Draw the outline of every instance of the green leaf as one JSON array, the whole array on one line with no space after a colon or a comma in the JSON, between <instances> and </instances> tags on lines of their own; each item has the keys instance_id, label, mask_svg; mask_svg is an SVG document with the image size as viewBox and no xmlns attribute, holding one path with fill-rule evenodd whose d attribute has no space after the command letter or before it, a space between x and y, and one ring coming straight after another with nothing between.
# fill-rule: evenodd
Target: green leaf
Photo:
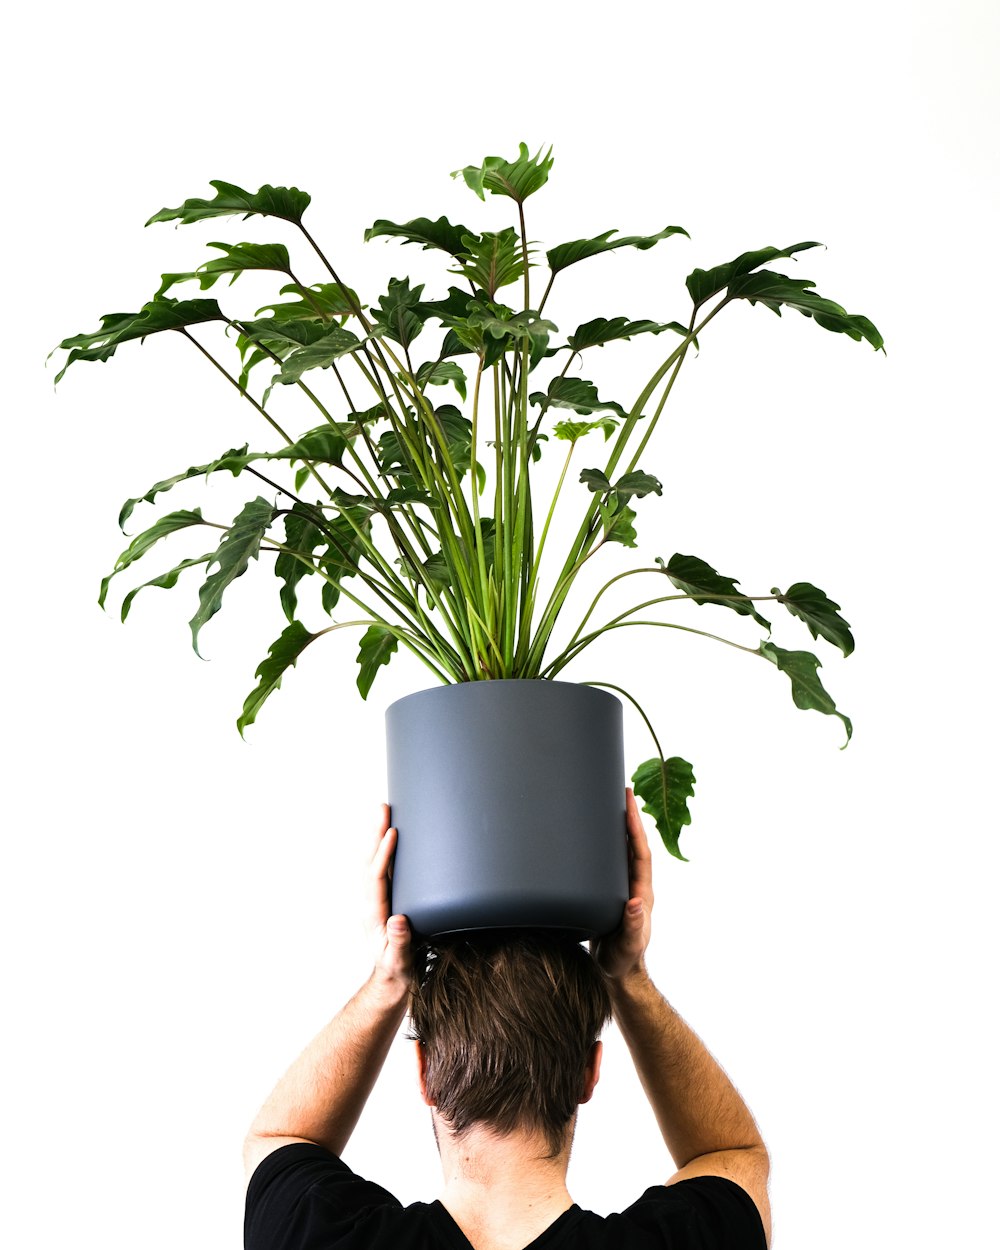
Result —
<instances>
[{"instance_id":1,"label":"green leaf","mask_svg":"<svg viewBox=\"0 0 1000 1250\"><path fill-rule=\"evenodd\" d=\"M229 469L235 477L242 471L247 461L247 443L241 448L231 449L215 461L202 465L192 466L185 471L156 483L142 496L128 499L123 505L118 518L119 527L123 530L136 505L141 502L153 502L157 494L167 491L180 482L203 474L208 475L220 469Z\"/></svg>"},{"instance_id":2,"label":"green leaf","mask_svg":"<svg viewBox=\"0 0 1000 1250\"><path fill-rule=\"evenodd\" d=\"M441 549L422 562L421 569L417 574L421 581L431 584L434 588L445 588L455 584L454 570L445 554ZM480 542L483 550L485 566L488 572L495 567L495 522L493 517L480 517ZM456 536L457 545L461 559L470 567L478 566L478 558L475 552L468 551L464 538Z\"/></svg>"},{"instance_id":3,"label":"green leaf","mask_svg":"<svg viewBox=\"0 0 1000 1250\"><path fill-rule=\"evenodd\" d=\"M686 285L696 308L714 295L726 288L736 279L775 259L793 257L794 253L823 245L816 242L802 242L783 249L770 247L744 253L732 261L709 270L695 269L686 280Z\"/></svg>"},{"instance_id":4,"label":"green leaf","mask_svg":"<svg viewBox=\"0 0 1000 1250\"><path fill-rule=\"evenodd\" d=\"M772 587L771 591L793 616L797 617L806 623L814 639L822 637L841 649L846 658L852 653L855 645L849 624L839 614L840 605L829 599L824 592L808 583L794 583L784 594L776 587Z\"/></svg>"},{"instance_id":5,"label":"green leaf","mask_svg":"<svg viewBox=\"0 0 1000 1250\"><path fill-rule=\"evenodd\" d=\"M339 326L335 325L328 328L327 333L312 343L294 351L283 362L281 370L272 380L272 384L293 384L299 381L303 373L314 368L328 368L335 360L358 350L363 341L352 332Z\"/></svg>"},{"instance_id":6,"label":"green leaf","mask_svg":"<svg viewBox=\"0 0 1000 1250\"><path fill-rule=\"evenodd\" d=\"M303 297L297 300L267 305L257 310L257 315L268 311L272 313L272 319L276 322L317 319L326 320L354 313L362 306L356 291L336 283L322 283L303 287L295 282L281 287L279 294L295 294Z\"/></svg>"},{"instance_id":7,"label":"green leaf","mask_svg":"<svg viewBox=\"0 0 1000 1250\"><path fill-rule=\"evenodd\" d=\"M600 401L595 385L591 382L580 378L556 377L550 383L546 393L537 392L530 395L530 403L546 408L551 407L569 409L583 415L590 415L597 412L614 412L624 419L628 415L621 405L613 401Z\"/></svg>"},{"instance_id":8,"label":"green leaf","mask_svg":"<svg viewBox=\"0 0 1000 1250\"><path fill-rule=\"evenodd\" d=\"M183 510L172 513L160 519L152 526L135 537L127 548L116 560L113 571L102 580L98 603L103 609L110 580L139 559L161 539L179 530L193 526L205 524L200 508L192 511Z\"/></svg>"},{"instance_id":9,"label":"green leaf","mask_svg":"<svg viewBox=\"0 0 1000 1250\"><path fill-rule=\"evenodd\" d=\"M481 236L468 235L463 238L463 251L455 256L461 268L447 271L465 278L484 291L489 299L493 300L498 289L515 282L523 276L523 255L520 240L514 229L510 227L495 233L486 232Z\"/></svg>"},{"instance_id":10,"label":"green leaf","mask_svg":"<svg viewBox=\"0 0 1000 1250\"><path fill-rule=\"evenodd\" d=\"M498 156L487 156L481 166L467 166L452 173L452 177L462 176L469 187L484 201L487 189L491 194L507 196L519 204L544 185L553 162L551 146L543 158L541 147L533 159L526 144L520 143L518 159L509 162Z\"/></svg>"},{"instance_id":11,"label":"green leaf","mask_svg":"<svg viewBox=\"0 0 1000 1250\"><path fill-rule=\"evenodd\" d=\"M808 280L797 280L769 270L764 270L735 280L728 289L727 298L743 298L754 304L760 302L780 316L782 307L789 307L815 320L818 325L827 330L846 334L854 341L866 340L877 350L885 350L881 334L869 319L859 314L848 314L843 307L811 290L815 284Z\"/></svg>"},{"instance_id":12,"label":"green leaf","mask_svg":"<svg viewBox=\"0 0 1000 1250\"><path fill-rule=\"evenodd\" d=\"M299 656L306 646L318 636L306 630L298 620L290 623L269 649L267 656L257 668L255 676L261 680L244 702L242 713L236 722L240 735L244 738L244 729L255 721L256 715L267 698L280 687L282 678L288 668L294 667Z\"/></svg>"},{"instance_id":13,"label":"green leaf","mask_svg":"<svg viewBox=\"0 0 1000 1250\"><path fill-rule=\"evenodd\" d=\"M590 347L601 346L608 342L618 340L627 340L640 333L658 334L667 329L674 329L679 323L666 324L649 320L631 321L621 315L610 320L600 317L583 324L567 339L567 345L573 352L580 352ZM682 334L687 332L682 327Z\"/></svg>"},{"instance_id":14,"label":"green leaf","mask_svg":"<svg viewBox=\"0 0 1000 1250\"><path fill-rule=\"evenodd\" d=\"M554 274L584 259L621 247L634 247L639 250L647 250L663 239L678 234L690 237L684 229L674 226L669 226L657 234L650 236L620 236L616 238L610 237L618 232L613 228L594 238L576 240L559 245L547 252L547 260L550 270Z\"/></svg>"},{"instance_id":15,"label":"green leaf","mask_svg":"<svg viewBox=\"0 0 1000 1250\"><path fill-rule=\"evenodd\" d=\"M573 421L565 420L557 422L552 429L556 438L574 443L591 432L598 429L603 430L606 442L617 429L617 424L614 418L607 417L591 421Z\"/></svg>"},{"instance_id":16,"label":"green leaf","mask_svg":"<svg viewBox=\"0 0 1000 1250\"><path fill-rule=\"evenodd\" d=\"M383 329L386 337L407 348L422 330L426 314L421 315L421 302L422 284L411 290L408 277L401 280L392 277L389 282L388 293L380 297L378 309L373 309L372 320Z\"/></svg>"},{"instance_id":17,"label":"green leaf","mask_svg":"<svg viewBox=\"0 0 1000 1250\"><path fill-rule=\"evenodd\" d=\"M636 546L636 533L633 523L636 517L635 511L620 502L612 494L606 502L600 502L599 509L604 529L604 541L617 542L632 549Z\"/></svg>"},{"instance_id":18,"label":"green leaf","mask_svg":"<svg viewBox=\"0 0 1000 1250\"><path fill-rule=\"evenodd\" d=\"M767 641L762 641L758 649L759 653L776 665L779 670L787 674L791 681L793 702L801 709L814 709L826 714L836 715L844 723L847 733L846 747L852 737L852 725L850 720L836 709L833 699L821 684L817 671L822 665L816 656L809 652L784 650Z\"/></svg>"},{"instance_id":19,"label":"green leaf","mask_svg":"<svg viewBox=\"0 0 1000 1250\"><path fill-rule=\"evenodd\" d=\"M370 545L371 527L371 511L366 507L344 508L340 515L325 523L330 543L318 562L323 572L335 581L323 581L321 593L322 608L329 614L337 604L340 594L340 582L347 578L358 574L360 562L366 554L366 544Z\"/></svg>"},{"instance_id":20,"label":"green leaf","mask_svg":"<svg viewBox=\"0 0 1000 1250\"><path fill-rule=\"evenodd\" d=\"M758 613L750 599L737 590L738 583L723 575L699 558L675 553L665 566L661 558L656 558L673 585L686 594L699 606L709 603L716 603L741 615L748 615L764 628L771 630L771 624Z\"/></svg>"},{"instance_id":21,"label":"green leaf","mask_svg":"<svg viewBox=\"0 0 1000 1250\"><path fill-rule=\"evenodd\" d=\"M226 321L215 299L200 299L180 301L165 297L151 300L136 314L110 314L102 317L99 331L76 335L62 341L55 350L69 350L69 355L63 367L56 376L55 383L59 382L70 365L77 361L105 361L111 358L121 343L136 339L143 339L151 334L167 330L179 330L188 326L214 320Z\"/></svg>"},{"instance_id":22,"label":"green leaf","mask_svg":"<svg viewBox=\"0 0 1000 1250\"><path fill-rule=\"evenodd\" d=\"M329 543L329 537L317 524L317 514L311 509L304 509L297 502L284 517L285 533L284 545L296 551L313 556L316 548ZM278 596L288 622L294 622L297 605L297 587L302 578L315 572L315 568L287 552L279 552L275 559L274 574L284 582Z\"/></svg>"},{"instance_id":23,"label":"green leaf","mask_svg":"<svg viewBox=\"0 0 1000 1250\"><path fill-rule=\"evenodd\" d=\"M207 563L211 560L213 553L209 552L201 557L186 559L165 573L132 589L125 597L121 606L121 619L124 624L129 613L131 605L138 592L148 587L172 588L176 583L180 573L188 568Z\"/></svg>"},{"instance_id":24,"label":"green leaf","mask_svg":"<svg viewBox=\"0 0 1000 1250\"><path fill-rule=\"evenodd\" d=\"M244 272L250 270L283 272L290 275L290 261L287 249L282 244L259 244L247 243L232 245L214 241L206 246L222 250L226 255L206 262L194 272L165 274L155 298L159 298L174 285L186 281L197 280L202 290L208 290L221 276L230 275L230 285Z\"/></svg>"},{"instance_id":25,"label":"green leaf","mask_svg":"<svg viewBox=\"0 0 1000 1250\"><path fill-rule=\"evenodd\" d=\"M612 484L604 472L598 469L586 469L581 472L580 482L587 485L591 491L604 494L612 490Z\"/></svg>"},{"instance_id":26,"label":"green leaf","mask_svg":"<svg viewBox=\"0 0 1000 1250\"><path fill-rule=\"evenodd\" d=\"M632 777L634 792L644 803L643 810L653 817L657 829L668 851L677 858L689 862L679 849L679 836L685 826L692 822L686 800L693 797L695 780L691 764L679 757L671 757L663 761L657 756L641 764Z\"/></svg>"},{"instance_id":27,"label":"green leaf","mask_svg":"<svg viewBox=\"0 0 1000 1250\"><path fill-rule=\"evenodd\" d=\"M262 538L278 512L270 502L259 496L247 503L224 534L220 544L213 556L211 563L219 566L210 574L199 591L200 604L197 612L190 622L194 650L199 656L198 637L201 627L220 609L224 592L231 583L245 572L251 559L257 559Z\"/></svg>"},{"instance_id":28,"label":"green leaf","mask_svg":"<svg viewBox=\"0 0 1000 1250\"><path fill-rule=\"evenodd\" d=\"M448 361L439 360L426 362L418 368L416 380L421 389L429 385L445 385L450 382L454 382L457 391L463 401L467 399L467 378L465 373L459 365Z\"/></svg>"},{"instance_id":29,"label":"green leaf","mask_svg":"<svg viewBox=\"0 0 1000 1250\"><path fill-rule=\"evenodd\" d=\"M246 219L253 215L272 216L300 225L303 213L310 202L310 195L295 188L275 187L266 184L253 194L235 185L219 180L210 180L210 185L217 191L213 200L196 198L188 199L178 209L163 208L147 221L146 225L158 222L177 220L184 225L211 218L240 214Z\"/></svg>"},{"instance_id":30,"label":"green leaf","mask_svg":"<svg viewBox=\"0 0 1000 1250\"><path fill-rule=\"evenodd\" d=\"M473 232L463 225L453 225L443 216L433 222L426 218L418 218L400 225L381 218L365 231L364 238L366 242L376 237L383 236L402 238L404 243L420 243L423 250L438 249L455 256L464 249L463 239L467 236L473 236Z\"/></svg>"},{"instance_id":31,"label":"green leaf","mask_svg":"<svg viewBox=\"0 0 1000 1250\"><path fill-rule=\"evenodd\" d=\"M624 502L633 497L642 498L649 494L662 495L662 483L653 475L639 471L633 471L622 476L614 485L615 492L620 500Z\"/></svg>"},{"instance_id":32,"label":"green leaf","mask_svg":"<svg viewBox=\"0 0 1000 1250\"><path fill-rule=\"evenodd\" d=\"M363 699L366 699L379 668L389 662L398 647L398 641L394 632L382 626L372 625L361 638L359 653L357 659L360 669L357 679L357 685Z\"/></svg>"}]
</instances>

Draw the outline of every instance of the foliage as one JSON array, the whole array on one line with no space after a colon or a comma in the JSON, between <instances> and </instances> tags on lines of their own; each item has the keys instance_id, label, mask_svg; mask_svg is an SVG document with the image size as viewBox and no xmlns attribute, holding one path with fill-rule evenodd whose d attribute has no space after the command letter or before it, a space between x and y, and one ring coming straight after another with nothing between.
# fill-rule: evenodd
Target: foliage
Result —
<instances>
[{"instance_id":1,"label":"foliage","mask_svg":"<svg viewBox=\"0 0 1000 1250\"><path fill-rule=\"evenodd\" d=\"M208 242L215 254L186 272L164 274L153 298L136 312L107 314L97 330L68 337L58 346L68 354L56 380L75 362L110 360L121 344L172 330L190 340L267 423L281 444L269 450L249 450L249 443L161 480L122 506L120 524L182 482L224 471L268 484L228 523L207 520L199 509L170 512L134 537L100 587L102 607L111 581L178 530L209 526L222 531L213 551L178 563L128 592L121 607L124 620L139 589L175 587L183 570L205 566L191 629L196 652L201 630L221 608L225 590L265 554L272 555L285 627L260 665L237 724L241 735L311 642L334 629L360 628L357 685L363 698L400 646L419 657L440 682L554 678L597 639L617 629L644 625L700 634L764 659L789 678L794 704L840 718L850 738L851 725L818 679L819 657L775 646L758 602L776 604L847 657L855 643L838 604L808 581L753 596L698 556L677 553L616 572L593 597L561 651L552 643L582 569L604 546L637 547L640 514L664 486L641 462L687 354L717 315L736 301L802 313L822 328L882 349L882 338L871 321L816 293L813 283L770 268L819 244L761 248L686 278L691 307L685 320L591 317L558 342L558 327L541 314L558 275L567 268L623 247L644 251L687 231L672 225L650 235L620 235L614 230L541 250L528 242L524 202L547 183L554 158L521 145L513 161L494 155L455 172L480 197L504 197L516 203L516 222L482 234L444 217L373 222L364 238L393 240L443 254L441 297L398 276L368 305L343 281L302 221L311 197L296 188L264 186L255 193L213 180L214 197L162 209L146 224L258 217L278 222L281 242ZM695 788L692 766L679 756L665 757L654 734L656 755L639 766L632 780L671 854L683 859L678 842ZM629 405L600 394L597 382L570 372L595 346L664 335L663 359ZM253 313L223 311L215 298L176 299L167 293L190 281L205 291L250 270L281 275L276 301ZM757 646L747 646L683 623L691 605L724 608L768 632ZM607 590L632 575L671 589L590 624ZM317 422L297 435L286 433L267 407L274 386L295 388ZM578 507L580 524L554 575L540 572L558 505ZM329 615L345 600L356 617L312 631L302 622L298 591L309 575L320 584L320 606ZM542 513L530 476L545 447L563 456L557 483ZM226 335L213 350L198 334L220 321ZM601 464L569 471L582 443ZM305 282L294 265L319 263L323 280ZM656 606L681 619L638 618ZM239 357L228 369L216 353L236 348ZM292 258L296 230L307 258ZM537 269L549 274L540 299ZM362 388L371 406L353 407Z\"/></svg>"}]
</instances>

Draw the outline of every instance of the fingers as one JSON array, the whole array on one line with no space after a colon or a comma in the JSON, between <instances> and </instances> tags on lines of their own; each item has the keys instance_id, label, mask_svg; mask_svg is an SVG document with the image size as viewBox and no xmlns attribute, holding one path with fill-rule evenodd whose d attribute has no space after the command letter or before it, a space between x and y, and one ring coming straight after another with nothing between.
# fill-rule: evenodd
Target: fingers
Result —
<instances>
[{"instance_id":1,"label":"fingers","mask_svg":"<svg viewBox=\"0 0 1000 1250\"><path fill-rule=\"evenodd\" d=\"M382 803L380 809L380 819L376 830L374 850L377 852L384 836L390 825L390 806L386 803Z\"/></svg>"},{"instance_id":2,"label":"fingers","mask_svg":"<svg viewBox=\"0 0 1000 1250\"><path fill-rule=\"evenodd\" d=\"M636 799L630 787L626 791L626 825L629 843L630 861L630 893L633 898L639 898L648 907L652 905L653 898L652 883L652 857Z\"/></svg>"},{"instance_id":3,"label":"fingers","mask_svg":"<svg viewBox=\"0 0 1000 1250\"><path fill-rule=\"evenodd\" d=\"M394 828L385 828L381 833L379 843L370 866L370 875L372 880L373 906L377 923L384 924L389 914L391 891L391 865L396 846L397 832Z\"/></svg>"}]
</instances>

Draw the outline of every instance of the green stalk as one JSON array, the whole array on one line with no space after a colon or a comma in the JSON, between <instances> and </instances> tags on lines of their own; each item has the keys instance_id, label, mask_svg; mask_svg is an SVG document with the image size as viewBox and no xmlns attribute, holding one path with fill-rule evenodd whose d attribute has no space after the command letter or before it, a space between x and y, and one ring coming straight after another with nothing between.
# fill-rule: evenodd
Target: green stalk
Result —
<instances>
[{"instance_id":1,"label":"green stalk","mask_svg":"<svg viewBox=\"0 0 1000 1250\"><path fill-rule=\"evenodd\" d=\"M680 630L718 641L750 654L759 654L758 648L750 648L714 634L678 624L652 620L629 621L616 618L615 622L607 624L579 640L571 654L564 653L542 670L540 676L552 678L583 650L597 639L610 630L636 626L652 626ZM637 612L639 607L632 609Z\"/></svg>"}]
</instances>

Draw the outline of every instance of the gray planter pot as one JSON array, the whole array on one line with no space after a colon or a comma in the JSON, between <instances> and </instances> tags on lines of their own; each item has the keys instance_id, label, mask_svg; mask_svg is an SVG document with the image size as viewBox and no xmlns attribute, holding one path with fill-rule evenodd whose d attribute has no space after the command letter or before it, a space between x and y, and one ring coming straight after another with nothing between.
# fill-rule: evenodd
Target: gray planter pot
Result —
<instances>
[{"instance_id":1,"label":"gray planter pot","mask_svg":"<svg viewBox=\"0 0 1000 1250\"><path fill-rule=\"evenodd\" d=\"M392 887L392 911L406 915L419 936L488 928L527 927L560 930L582 939L612 931L620 922L629 887L625 830L622 710L620 702L602 689L533 679L463 683L426 690L394 702L387 710L388 795L398 839Z\"/></svg>"}]
</instances>

